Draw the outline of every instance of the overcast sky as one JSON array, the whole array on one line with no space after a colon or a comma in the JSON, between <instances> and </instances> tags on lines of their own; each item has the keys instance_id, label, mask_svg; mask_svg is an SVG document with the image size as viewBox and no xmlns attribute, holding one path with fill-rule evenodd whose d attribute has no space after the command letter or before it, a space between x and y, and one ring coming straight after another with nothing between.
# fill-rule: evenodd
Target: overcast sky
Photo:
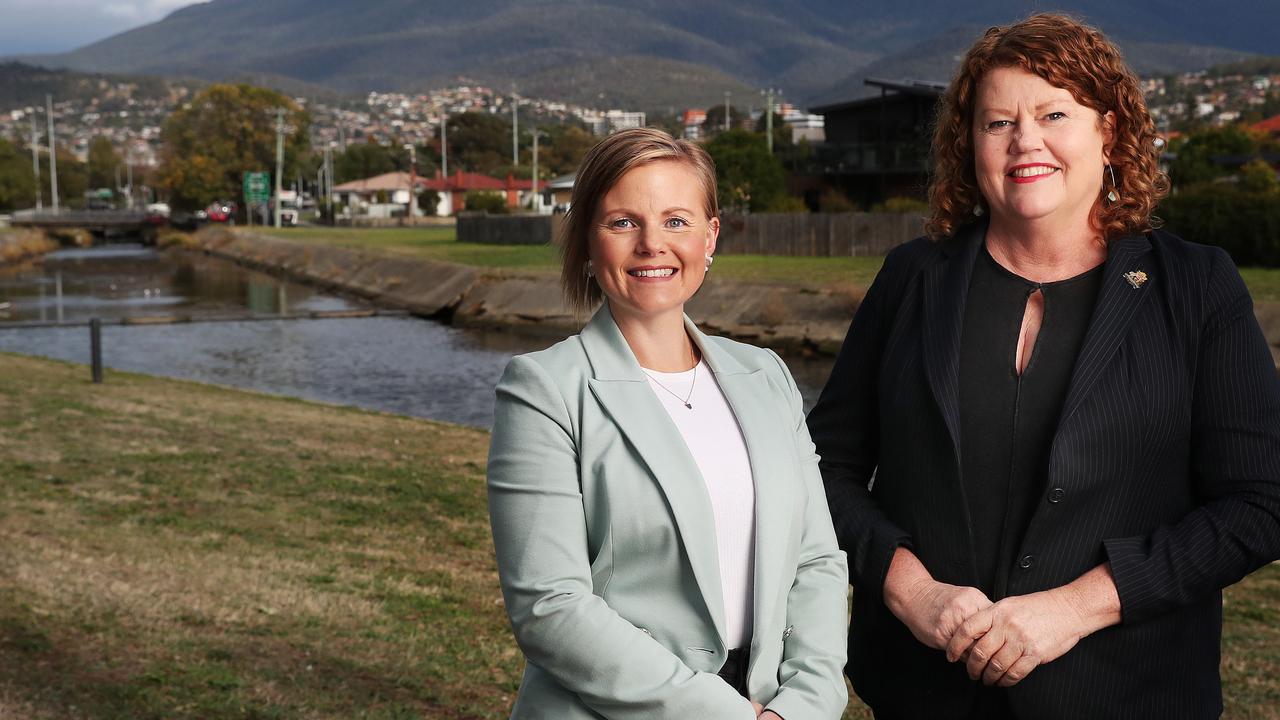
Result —
<instances>
[{"instance_id":1,"label":"overcast sky","mask_svg":"<svg viewBox=\"0 0 1280 720\"><path fill-rule=\"evenodd\" d=\"M0 0L0 57L19 54L48 53L68 51L138 26L159 20L175 9L187 5L194 4L193 0Z\"/></svg>"}]
</instances>

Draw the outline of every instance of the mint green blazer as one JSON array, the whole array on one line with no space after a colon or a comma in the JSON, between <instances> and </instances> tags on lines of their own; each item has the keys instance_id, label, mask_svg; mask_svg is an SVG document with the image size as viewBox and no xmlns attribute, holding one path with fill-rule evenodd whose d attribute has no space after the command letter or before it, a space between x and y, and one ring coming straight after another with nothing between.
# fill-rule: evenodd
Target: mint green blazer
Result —
<instances>
[{"instance_id":1,"label":"mint green blazer","mask_svg":"<svg viewBox=\"0 0 1280 720\"><path fill-rule=\"evenodd\" d=\"M527 661L512 718L652 720L656 718L754 720L751 704L715 674L727 658L716 539L709 496L686 444L652 390L606 304L580 333L546 350L513 358L500 382L488 466L488 499L502 590L517 642ZM848 699L843 677L848 586L845 554L838 549L798 390L781 359L768 350L703 334L686 318L686 325L731 406L745 438L755 484L756 526L754 616L748 679L749 696L788 720L839 718Z\"/></svg>"}]
</instances>

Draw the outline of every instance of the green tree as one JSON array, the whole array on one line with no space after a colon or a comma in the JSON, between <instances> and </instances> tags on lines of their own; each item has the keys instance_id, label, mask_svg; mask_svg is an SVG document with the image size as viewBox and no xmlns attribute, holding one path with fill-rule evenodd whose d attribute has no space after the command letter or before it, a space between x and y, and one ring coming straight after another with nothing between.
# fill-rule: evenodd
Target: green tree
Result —
<instances>
[{"instance_id":1,"label":"green tree","mask_svg":"<svg viewBox=\"0 0 1280 720\"><path fill-rule=\"evenodd\" d=\"M335 184L353 181L395 171L399 169L394 150L390 147L371 141L367 143L349 145L345 152L334 154L333 161Z\"/></svg>"},{"instance_id":2,"label":"green tree","mask_svg":"<svg viewBox=\"0 0 1280 720\"><path fill-rule=\"evenodd\" d=\"M780 114L774 112L773 117L773 139L775 153L786 153L792 145L791 132ZM768 129L766 116L762 112L755 124L755 132L764 135Z\"/></svg>"},{"instance_id":3,"label":"green tree","mask_svg":"<svg viewBox=\"0 0 1280 720\"><path fill-rule=\"evenodd\" d=\"M1214 163L1214 157L1252 155L1259 151L1258 141L1243 129L1237 126L1224 126L1219 128L1210 128L1190 135L1176 142L1170 150L1177 156L1170 164L1169 172L1172 183L1178 187L1186 187L1231 174L1232 168Z\"/></svg>"},{"instance_id":4,"label":"green tree","mask_svg":"<svg viewBox=\"0 0 1280 720\"><path fill-rule=\"evenodd\" d=\"M555 177L575 172L585 155L600 139L582 127L575 125L566 125L553 128L548 132L547 149L540 148L540 161L547 169L547 176Z\"/></svg>"},{"instance_id":5,"label":"green tree","mask_svg":"<svg viewBox=\"0 0 1280 720\"><path fill-rule=\"evenodd\" d=\"M722 133L706 144L705 149L715 161L720 203L723 209L762 211L774 205L785 192L786 177L784 168L778 158L768 153L764 137L741 130L731 130Z\"/></svg>"},{"instance_id":6,"label":"green tree","mask_svg":"<svg viewBox=\"0 0 1280 720\"><path fill-rule=\"evenodd\" d=\"M293 178L308 154L309 116L290 99L277 92L244 84L216 84L208 87L169 117L162 130L163 151L159 179L175 208L192 210L218 199L241 200L243 172L275 170L276 108L285 109L284 119L291 131L285 135L283 178Z\"/></svg>"},{"instance_id":7,"label":"green tree","mask_svg":"<svg viewBox=\"0 0 1280 720\"><path fill-rule=\"evenodd\" d=\"M1280 182L1277 178L1276 170L1264 160L1257 158L1247 163L1241 167L1239 175L1240 189L1246 192L1264 194L1275 194L1280 191Z\"/></svg>"},{"instance_id":8,"label":"green tree","mask_svg":"<svg viewBox=\"0 0 1280 720\"><path fill-rule=\"evenodd\" d=\"M510 168L511 148L511 125L506 117L486 113L468 112L449 117L448 144L450 170L461 169L488 175L504 177Z\"/></svg>"},{"instance_id":9,"label":"green tree","mask_svg":"<svg viewBox=\"0 0 1280 720\"><path fill-rule=\"evenodd\" d=\"M33 207L36 191L34 174L28 149L20 148L8 140L0 139L0 210L5 211Z\"/></svg>"},{"instance_id":10,"label":"green tree","mask_svg":"<svg viewBox=\"0 0 1280 720\"><path fill-rule=\"evenodd\" d=\"M91 188L114 188L116 168L121 165L121 160L109 138L102 136L96 136L91 142L88 149L87 163L88 183Z\"/></svg>"},{"instance_id":11,"label":"green tree","mask_svg":"<svg viewBox=\"0 0 1280 720\"><path fill-rule=\"evenodd\" d=\"M702 125L704 136L713 136L724 131L725 106L722 104L713 106L706 111L706 117ZM730 130L739 129L749 120L740 110L730 105L729 110Z\"/></svg>"}]
</instances>

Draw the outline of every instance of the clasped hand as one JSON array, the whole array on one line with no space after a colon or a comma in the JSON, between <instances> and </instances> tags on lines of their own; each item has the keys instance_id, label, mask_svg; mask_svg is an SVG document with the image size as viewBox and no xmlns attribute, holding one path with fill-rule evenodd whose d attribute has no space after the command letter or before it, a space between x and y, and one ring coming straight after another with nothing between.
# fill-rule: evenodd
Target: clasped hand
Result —
<instances>
[{"instance_id":1,"label":"clasped hand","mask_svg":"<svg viewBox=\"0 0 1280 720\"><path fill-rule=\"evenodd\" d=\"M970 677L988 685L1011 686L1022 680L1039 665L1061 657L1089 632L1078 608L1070 602L1065 588L1006 598L994 604L977 588L951 585L933 580L910 554L903 558L906 582L886 585L886 604L920 642L929 647L946 651L948 662L964 661Z\"/></svg>"}]
</instances>

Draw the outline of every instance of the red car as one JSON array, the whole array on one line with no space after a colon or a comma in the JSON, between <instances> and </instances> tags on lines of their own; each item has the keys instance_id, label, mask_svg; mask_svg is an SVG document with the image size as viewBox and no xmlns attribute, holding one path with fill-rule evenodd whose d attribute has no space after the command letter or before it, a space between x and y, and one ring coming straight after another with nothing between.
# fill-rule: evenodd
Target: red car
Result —
<instances>
[{"instance_id":1,"label":"red car","mask_svg":"<svg viewBox=\"0 0 1280 720\"><path fill-rule=\"evenodd\" d=\"M202 212L204 216L202 219L212 222L223 223L234 223L236 203L228 201L216 201L205 208Z\"/></svg>"}]
</instances>

